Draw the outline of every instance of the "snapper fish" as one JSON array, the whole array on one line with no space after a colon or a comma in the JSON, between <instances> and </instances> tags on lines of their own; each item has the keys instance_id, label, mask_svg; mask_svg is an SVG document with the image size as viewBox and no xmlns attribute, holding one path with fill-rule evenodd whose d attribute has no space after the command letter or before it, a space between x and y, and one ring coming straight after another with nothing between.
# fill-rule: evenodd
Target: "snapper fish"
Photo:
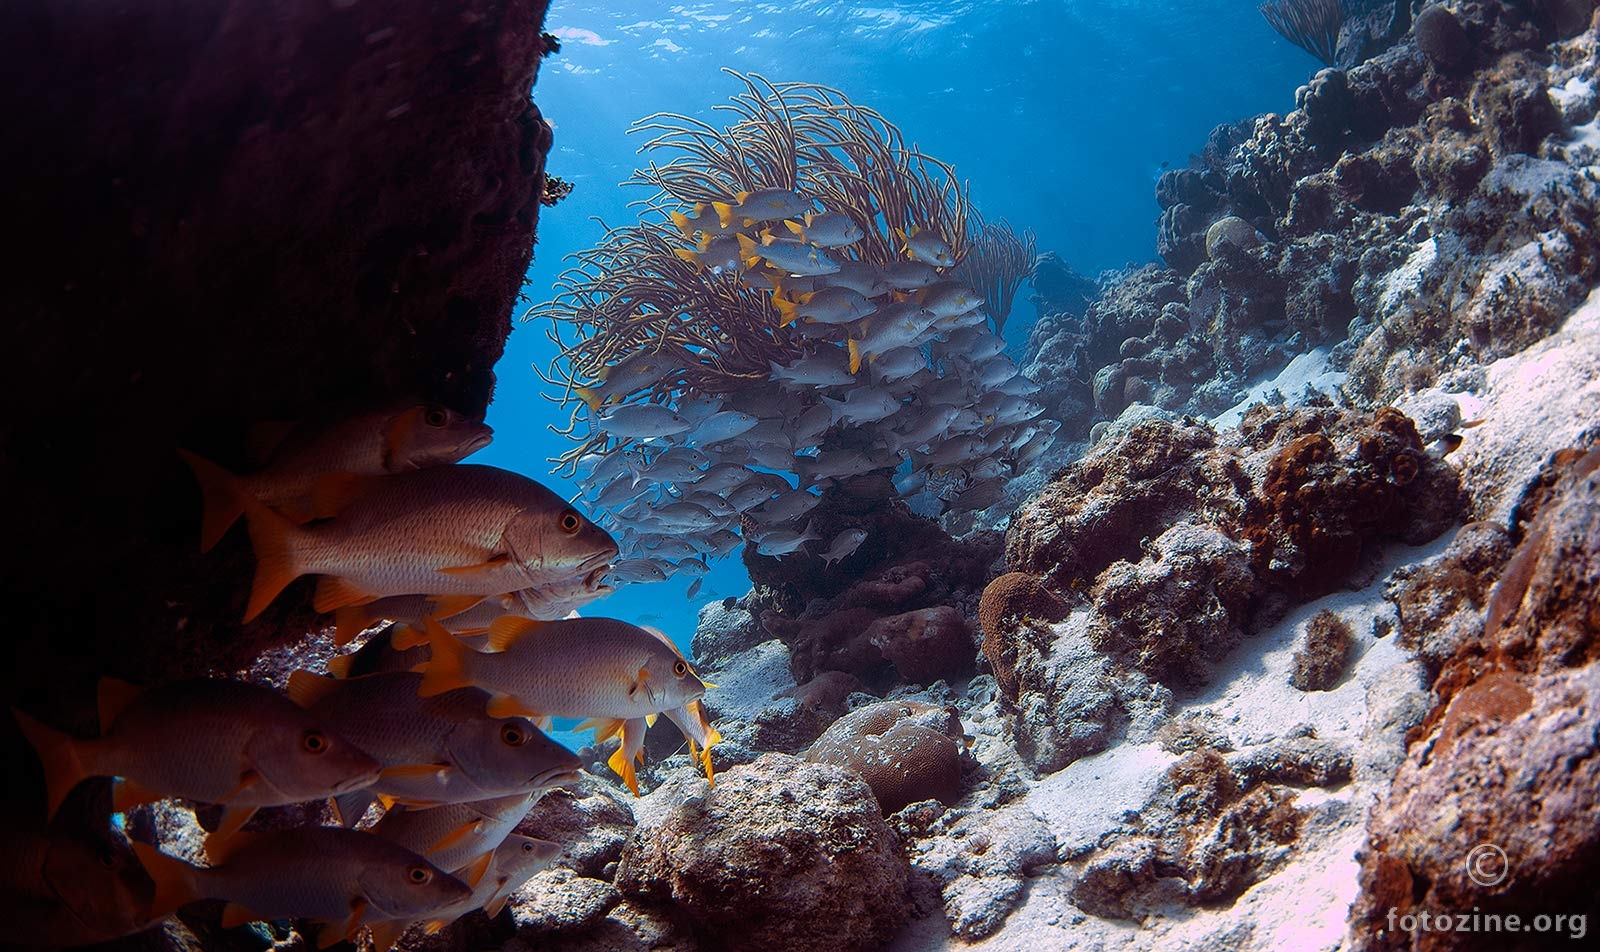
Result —
<instances>
[{"instance_id":1,"label":"snapper fish","mask_svg":"<svg viewBox=\"0 0 1600 952\"><path fill-rule=\"evenodd\" d=\"M636 625L609 618L577 618L545 623L507 617L491 626L488 652L475 651L435 624L428 628L432 660L421 667L424 677L421 693L426 696L472 684L494 694L488 709L493 714L521 713L533 717L577 717L599 722L636 722L639 733L655 715L700 697L706 688L689 663L666 638ZM612 765L637 794L631 759Z\"/></svg>"},{"instance_id":2,"label":"snapper fish","mask_svg":"<svg viewBox=\"0 0 1600 952\"><path fill-rule=\"evenodd\" d=\"M99 684L100 737L77 740L14 709L15 719L37 751L44 766L50 817L79 782L90 777L118 777L112 808L118 812L168 797L181 797L226 807L219 834L236 832L258 807L284 805L329 797L366 787L377 781L381 764L312 715L266 686L220 679L194 679L147 689L105 677Z\"/></svg>"},{"instance_id":3,"label":"snapper fish","mask_svg":"<svg viewBox=\"0 0 1600 952\"><path fill-rule=\"evenodd\" d=\"M793 190L780 188L766 188L757 190L737 192L733 202L712 202L711 206L717 214L720 227L726 230L738 220L747 226L760 222L794 218L814 209L813 201L800 195Z\"/></svg>"},{"instance_id":4,"label":"snapper fish","mask_svg":"<svg viewBox=\"0 0 1600 952\"><path fill-rule=\"evenodd\" d=\"M854 553L869 535L865 529L857 528L850 528L842 531L836 535L822 555L823 560L825 565L830 565Z\"/></svg>"},{"instance_id":5,"label":"snapper fish","mask_svg":"<svg viewBox=\"0 0 1600 952\"><path fill-rule=\"evenodd\" d=\"M151 915L165 916L193 901L219 898L228 902L221 919L223 928L272 919L303 918L318 920L340 937L355 938L365 917L387 920L416 917L467 899L472 889L415 852L367 832L331 827L308 826L263 833L239 833L222 842L212 835L205 843L211 867L196 867L137 841L132 847L156 885Z\"/></svg>"},{"instance_id":6,"label":"snapper fish","mask_svg":"<svg viewBox=\"0 0 1600 952\"><path fill-rule=\"evenodd\" d=\"M694 424L667 407L657 404L624 404L596 416L595 425L613 437L643 439L675 435L692 429Z\"/></svg>"},{"instance_id":7,"label":"snapper fish","mask_svg":"<svg viewBox=\"0 0 1600 952\"><path fill-rule=\"evenodd\" d=\"M758 554L779 558L793 553L804 547L807 542L820 541L821 537L815 533L814 522L808 522L804 530L799 532L787 529L773 530L762 535L757 543L756 550Z\"/></svg>"},{"instance_id":8,"label":"snapper fish","mask_svg":"<svg viewBox=\"0 0 1600 952\"><path fill-rule=\"evenodd\" d=\"M869 299L857 291L843 287L827 287L818 291L800 295L793 301L775 294L771 300L780 313L780 326L786 326L802 318L812 322L834 325L846 324L871 314L878 308Z\"/></svg>"},{"instance_id":9,"label":"snapper fish","mask_svg":"<svg viewBox=\"0 0 1600 952\"><path fill-rule=\"evenodd\" d=\"M861 387L850 391L844 401L823 395L822 400L833 412L833 423L857 424L870 423L885 419L898 411L902 405L900 399L888 392L877 388Z\"/></svg>"},{"instance_id":10,"label":"snapper fish","mask_svg":"<svg viewBox=\"0 0 1600 952\"><path fill-rule=\"evenodd\" d=\"M400 806L390 810L369 830L372 835L423 856L442 869L460 869L481 861L484 856L493 852L522 820L542 795L542 791L537 793L515 795L474 802L419 809Z\"/></svg>"},{"instance_id":11,"label":"snapper fish","mask_svg":"<svg viewBox=\"0 0 1600 952\"><path fill-rule=\"evenodd\" d=\"M981 297L965 285L957 281L943 280L930 285L920 290L916 295L916 299L921 306L938 318L946 318L966 313L984 303Z\"/></svg>"},{"instance_id":12,"label":"snapper fish","mask_svg":"<svg viewBox=\"0 0 1600 952\"><path fill-rule=\"evenodd\" d=\"M758 244L748 236L741 234L738 238L742 255L747 265L752 266L763 260L787 273L806 276L831 274L839 270L839 262L821 249L797 241L777 238L768 231L762 233L762 242Z\"/></svg>"},{"instance_id":13,"label":"snapper fish","mask_svg":"<svg viewBox=\"0 0 1600 952\"><path fill-rule=\"evenodd\" d=\"M912 260L904 260L893 263L882 272L885 281L894 289L905 291L912 291L927 287L938 280L938 273L933 267L920 261Z\"/></svg>"},{"instance_id":14,"label":"snapper fish","mask_svg":"<svg viewBox=\"0 0 1600 952\"><path fill-rule=\"evenodd\" d=\"M854 382L854 376L846 365L846 353L834 345L826 344L820 346L814 353L786 365L780 365L775 362L770 363L772 379L789 385L811 387L849 384Z\"/></svg>"},{"instance_id":15,"label":"snapper fish","mask_svg":"<svg viewBox=\"0 0 1600 952\"><path fill-rule=\"evenodd\" d=\"M934 267L949 267L955 265L955 254L949 243L936 232L913 225L909 232L896 228L895 233L902 241L902 253L912 259Z\"/></svg>"},{"instance_id":16,"label":"snapper fish","mask_svg":"<svg viewBox=\"0 0 1600 952\"><path fill-rule=\"evenodd\" d=\"M313 604L317 611L328 612L394 595L466 596L439 600L442 614L462 611L488 596L579 579L594 588L619 549L609 535L543 485L519 474L489 466L460 464L383 477L330 476L320 491L344 494L350 499L330 521L306 527L296 526L260 504L247 503L250 533L257 557L256 577L243 620L252 621L291 581L305 574L322 575Z\"/></svg>"},{"instance_id":17,"label":"snapper fish","mask_svg":"<svg viewBox=\"0 0 1600 952\"><path fill-rule=\"evenodd\" d=\"M839 261L840 271L818 278L825 286L850 288L868 298L875 298L889 293L893 288L882 272L871 265L861 261L848 259Z\"/></svg>"},{"instance_id":18,"label":"snapper fish","mask_svg":"<svg viewBox=\"0 0 1600 952\"><path fill-rule=\"evenodd\" d=\"M343 816L358 818L368 804L363 798L357 810L355 800L365 793L382 800L420 805L475 801L549 787L573 777L583 764L572 753L549 738L525 717L493 717L484 712L489 696L476 689L463 689L428 698L419 697L422 675L411 672L389 672L342 680L300 670L289 675L289 698L341 732L345 738L383 764L377 783L339 804Z\"/></svg>"},{"instance_id":19,"label":"snapper fish","mask_svg":"<svg viewBox=\"0 0 1600 952\"><path fill-rule=\"evenodd\" d=\"M350 416L321 425L302 424L293 428L273 449L264 467L252 473L232 477L234 488L300 523L322 515L313 506L312 491L318 480L329 473L344 472L375 476L455 463L492 442L492 429L447 407L431 403L409 403ZM236 492L200 478L204 497L200 549L208 552L245 511ZM199 466L216 466L187 451L178 451L199 477Z\"/></svg>"},{"instance_id":20,"label":"snapper fish","mask_svg":"<svg viewBox=\"0 0 1600 952\"><path fill-rule=\"evenodd\" d=\"M346 606L335 610L335 642L339 647L347 644L359 633L385 621L394 622L412 629L420 628L424 616L433 616L450 632L464 635L484 633L492 621L503 615L515 615L541 620L562 618L590 602L613 593L616 588L601 581L591 582L579 577L548 585L488 597L474 606L452 614L441 610L438 598L430 596L391 596L361 605ZM416 644L426 640L418 638Z\"/></svg>"},{"instance_id":21,"label":"snapper fish","mask_svg":"<svg viewBox=\"0 0 1600 952\"><path fill-rule=\"evenodd\" d=\"M807 210L804 214L802 222L785 221L787 228L800 241L822 248L835 248L847 246L865 237L865 231L848 215L840 211L830 210L819 213Z\"/></svg>"},{"instance_id":22,"label":"snapper fish","mask_svg":"<svg viewBox=\"0 0 1600 952\"><path fill-rule=\"evenodd\" d=\"M561 854L562 848L558 843L512 833L492 852L463 868L450 872L473 888L471 895L465 899L431 911L419 918L379 921L369 921L367 925L375 952L384 952L395 947L408 928L422 923L425 934L435 934L461 916L481 907L489 917L497 916L511 895Z\"/></svg>"},{"instance_id":23,"label":"snapper fish","mask_svg":"<svg viewBox=\"0 0 1600 952\"><path fill-rule=\"evenodd\" d=\"M9 815L0 827L0 852L7 860L0 868L0 915L6 920L5 942L20 947L73 947L100 943L147 929L154 921L148 911L153 894L149 881L119 834L65 828L61 823L44 830L19 827L16 815Z\"/></svg>"},{"instance_id":24,"label":"snapper fish","mask_svg":"<svg viewBox=\"0 0 1600 952\"><path fill-rule=\"evenodd\" d=\"M576 388L574 392L593 410L598 411L603 404L620 402L635 393L653 386L694 362L693 356L679 344L667 344L657 348L637 351L600 370L597 380L590 385Z\"/></svg>"}]
</instances>

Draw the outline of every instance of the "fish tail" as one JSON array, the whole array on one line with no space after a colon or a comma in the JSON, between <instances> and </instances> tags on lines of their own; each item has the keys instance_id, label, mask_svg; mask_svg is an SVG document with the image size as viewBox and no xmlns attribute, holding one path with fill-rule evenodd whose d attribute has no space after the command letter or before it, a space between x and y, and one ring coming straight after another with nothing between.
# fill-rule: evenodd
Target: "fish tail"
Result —
<instances>
[{"instance_id":1,"label":"fish tail","mask_svg":"<svg viewBox=\"0 0 1600 952\"><path fill-rule=\"evenodd\" d=\"M786 220L785 224L792 233L798 237L801 241L805 241L805 226L792 220Z\"/></svg>"},{"instance_id":2,"label":"fish tail","mask_svg":"<svg viewBox=\"0 0 1600 952\"><path fill-rule=\"evenodd\" d=\"M214 463L182 448L177 451L191 469L202 491L202 521L200 537L200 552L207 552L217 544L231 526L244 513L244 504L240 498L244 493L236 476Z\"/></svg>"},{"instance_id":3,"label":"fish tail","mask_svg":"<svg viewBox=\"0 0 1600 952\"><path fill-rule=\"evenodd\" d=\"M729 227L733 220L734 214L734 207L732 204L720 202L712 202L711 206L716 212L719 218L720 227L725 228Z\"/></svg>"},{"instance_id":4,"label":"fish tail","mask_svg":"<svg viewBox=\"0 0 1600 952\"><path fill-rule=\"evenodd\" d=\"M431 659L422 666L423 679L418 691L420 697L429 697L472 685L466 674L467 655L472 650L432 618L426 616L424 623L426 636L431 650Z\"/></svg>"},{"instance_id":5,"label":"fish tail","mask_svg":"<svg viewBox=\"0 0 1600 952\"><path fill-rule=\"evenodd\" d=\"M202 897L196 878L196 868L149 845L134 840L131 846L140 863L155 884L154 894L148 913L152 921L169 915L186 904Z\"/></svg>"},{"instance_id":6,"label":"fish tail","mask_svg":"<svg viewBox=\"0 0 1600 952\"><path fill-rule=\"evenodd\" d=\"M402 651L428 644L428 640L425 633L407 625L397 625L391 632L391 647L397 651Z\"/></svg>"},{"instance_id":7,"label":"fish tail","mask_svg":"<svg viewBox=\"0 0 1600 952\"><path fill-rule=\"evenodd\" d=\"M252 588L242 621L249 622L255 618L292 582L302 574L294 554L293 535L298 529L291 521L254 499L243 499L244 508L251 540L257 562Z\"/></svg>"},{"instance_id":8,"label":"fish tail","mask_svg":"<svg viewBox=\"0 0 1600 952\"><path fill-rule=\"evenodd\" d=\"M341 607L335 610L335 634L334 638L336 646L342 647L352 641L356 635L367 628L369 623L368 615L363 606L350 605Z\"/></svg>"},{"instance_id":9,"label":"fish tail","mask_svg":"<svg viewBox=\"0 0 1600 952\"><path fill-rule=\"evenodd\" d=\"M780 314L779 327L786 326L798 320L798 304L774 293L772 302Z\"/></svg>"},{"instance_id":10,"label":"fish tail","mask_svg":"<svg viewBox=\"0 0 1600 952\"><path fill-rule=\"evenodd\" d=\"M694 230L690 220L687 215L677 211L670 211L669 217L682 233L685 238L692 238Z\"/></svg>"},{"instance_id":11,"label":"fish tail","mask_svg":"<svg viewBox=\"0 0 1600 952\"><path fill-rule=\"evenodd\" d=\"M66 796L84 779L91 774L82 761L82 744L70 736L38 721L20 710L13 708L12 713L20 729L34 747L42 764L46 785L48 809L46 820L53 818Z\"/></svg>"},{"instance_id":12,"label":"fish tail","mask_svg":"<svg viewBox=\"0 0 1600 952\"><path fill-rule=\"evenodd\" d=\"M851 374L858 374L862 361L862 355L858 341L851 337L848 341L847 346L849 357L849 369Z\"/></svg>"},{"instance_id":13,"label":"fish tail","mask_svg":"<svg viewBox=\"0 0 1600 952\"><path fill-rule=\"evenodd\" d=\"M737 237L741 259L745 261L747 267L753 267L762 259L756 250L757 245L749 236L741 233Z\"/></svg>"}]
</instances>

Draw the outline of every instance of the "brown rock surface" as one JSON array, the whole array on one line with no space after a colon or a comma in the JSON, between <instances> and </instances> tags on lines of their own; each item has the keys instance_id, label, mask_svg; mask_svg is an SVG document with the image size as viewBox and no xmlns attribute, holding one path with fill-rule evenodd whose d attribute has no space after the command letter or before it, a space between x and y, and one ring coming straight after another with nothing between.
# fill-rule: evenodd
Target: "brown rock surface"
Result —
<instances>
[{"instance_id":1,"label":"brown rock surface","mask_svg":"<svg viewBox=\"0 0 1600 952\"><path fill-rule=\"evenodd\" d=\"M13 498L5 579L13 660L0 680L0 698L65 726L92 728L92 686L103 673L142 681L242 668L264 648L316 626L303 581L249 627L238 624L254 563L239 530L206 556L198 554L199 493L175 452L180 445L239 469L250 423L319 418L346 406L420 395L474 415L484 411L531 249L550 130L529 99L542 48L543 0L470 0L449 4L163 0L126 4L69 4L22 0L6 7L0 52L7 65L7 143L0 151L7 228L27 238L11 250L2 350L13 356L8 383L24 402L0 424L0 480Z\"/></svg>"},{"instance_id":2,"label":"brown rock surface","mask_svg":"<svg viewBox=\"0 0 1600 952\"><path fill-rule=\"evenodd\" d=\"M628 842L615 879L623 894L653 903L668 903L700 929L710 947L739 952L810 952L817 949L862 950L881 948L909 916L908 863L865 783L843 768L804 762L783 754L766 754L753 763L728 770L705 797L684 801L662 823Z\"/></svg>"}]
</instances>

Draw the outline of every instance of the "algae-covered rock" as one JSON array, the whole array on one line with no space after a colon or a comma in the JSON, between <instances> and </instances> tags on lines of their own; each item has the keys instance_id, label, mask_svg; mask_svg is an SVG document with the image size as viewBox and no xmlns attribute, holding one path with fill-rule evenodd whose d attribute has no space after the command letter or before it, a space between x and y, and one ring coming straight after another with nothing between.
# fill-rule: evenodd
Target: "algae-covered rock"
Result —
<instances>
[{"instance_id":1,"label":"algae-covered rock","mask_svg":"<svg viewBox=\"0 0 1600 952\"><path fill-rule=\"evenodd\" d=\"M769 753L753 763L731 769L702 797L687 799L657 825L629 841L620 862L615 883L624 894L649 903L669 904L698 930L712 947L738 952L811 952L818 949L863 951L881 947L909 916L908 866L897 839L884 820L868 785L848 770Z\"/></svg>"}]
</instances>

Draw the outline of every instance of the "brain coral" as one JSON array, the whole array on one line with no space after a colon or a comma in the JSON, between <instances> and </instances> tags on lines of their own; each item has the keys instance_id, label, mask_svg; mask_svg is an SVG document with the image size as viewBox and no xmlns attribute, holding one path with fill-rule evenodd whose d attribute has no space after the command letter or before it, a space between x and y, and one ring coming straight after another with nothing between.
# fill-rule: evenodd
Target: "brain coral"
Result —
<instances>
[{"instance_id":1,"label":"brain coral","mask_svg":"<svg viewBox=\"0 0 1600 952\"><path fill-rule=\"evenodd\" d=\"M888 701L867 705L833 723L804 755L807 761L845 767L865 779L886 816L911 803L934 798L951 805L958 800L961 792L960 723L952 709L924 703Z\"/></svg>"},{"instance_id":2,"label":"brain coral","mask_svg":"<svg viewBox=\"0 0 1600 952\"><path fill-rule=\"evenodd\" d=\"M1016 649L1013 639L1015 631L1027 632L1034 630L1026 621L1047 622L1057 620L1065 614L1066 604L1041 584L1039 577L1023 572L1008 572L996 578L985 587L979 602L978 617L983 639L982 649L992 668L994 675L1003 695L1014 702L1017 696Z\"/></svg>"}]
</instances>

